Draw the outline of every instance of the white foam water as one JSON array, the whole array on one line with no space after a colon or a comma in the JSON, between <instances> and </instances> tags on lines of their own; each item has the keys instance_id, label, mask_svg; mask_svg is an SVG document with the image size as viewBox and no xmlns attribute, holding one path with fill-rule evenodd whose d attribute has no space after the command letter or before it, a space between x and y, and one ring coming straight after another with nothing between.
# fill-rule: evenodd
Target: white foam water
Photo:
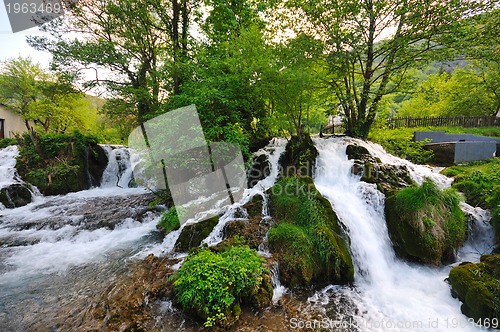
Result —
<instances>
[{"instance_id":1,"label":"white foam water","mask_svg":"<svg viewBox=\"0 0 500 332\"><path fill-rule=\"evenodd\" d=\"M406 263L396 257L389 238L384 215L384 197L373 185L360 182L360 177L350 173L353 162L347 159L346 148L348 144L353 143L367 147L369 151L384 162L396 164L404 164L411 170L413 179L422 179L426 176L436 177L441 185L447 185L447 180L432 171L388 155L375 145L357 140L339 139L315 140L319 153L315 182L317 188L331 203L340 220L347 227L355 270L355 288L327 288L309 299L322 307L338 296L347 296L354 304L357 310L353 310L349 319L353 320L353 330L368 331L457 331L480 331L461 313L459 301L451 296L449 285L445 281L449 272L449 267L434 268Z\"/></svg>"},{"instance_id":2,"label":"white foam water","mask_svg":"<svg viewBox=\"0 0 500 332\"><path fill-rule=\"evenodd\" d=\"M18 178L17 173L15 167L16 163L16 159L19 155L18 147L14 145L15 146L9 146L3 149L0 149L0 188L4 188L12 184L19 183L20 179Z\"/></svg>"}]
</instances>

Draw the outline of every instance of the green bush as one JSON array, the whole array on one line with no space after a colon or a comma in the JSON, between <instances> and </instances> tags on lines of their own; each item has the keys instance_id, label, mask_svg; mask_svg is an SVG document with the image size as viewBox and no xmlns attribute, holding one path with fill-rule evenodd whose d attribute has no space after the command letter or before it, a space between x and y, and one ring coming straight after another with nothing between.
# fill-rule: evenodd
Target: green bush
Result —
<instances>
[{"instance_id":1,"label":"green bush","mask_svg":"<svg viewBox=\"0 0 500 332\"><path fill-rule=\"evenodd\" d=\"M9 138L5 138L0 140L0 149L2 149L9 146L18 144L16 139Z\"/></svg>"},{"instance_id":2,"label":"green bush","mask_svg":"<svg viewBox=\"0 0 500 332\"><path fill-rule=\"evenodd\" d=\"M171 232L180 228L180 223L178 213L182 214L183 210L175 207L171 207L167 212L163 213L161 219L157 225L157 227L163 234L167 234Z\"/></svg>"},{"instance_id":3,"label":"green bush","mask_svg":"<svg viewBox=\"0 0 500 332\"><path fill-rule=\"evenodd\" d=\"M205 319L205 326L229 326L236 320L241 312L240 303L252 300L250 299L258 293L264 282L264 275L269 274L263 264L264 259L247 246L235 246L230 249L221 253L214 253L205 247L191 252L181 267L173 277L176 297L178 301L185 310L196 312L201 318Z\"/></svg>"},{"instance_id":4,"label":"green bush","mask_svg":"<svg viewBox=\"0 0 500 332\"><path fill-rule=\"evenodd\" d=\"M466 238L466 218L460 208L460 197L454 189L440 190L432 180L426 178L421 186L408 187L402 190L395 195L388 198L386 202L386 216L389 233L397 251L402 256L407 257L431 264L437 264L450 259Z\"/></svg>"}]
</instances>

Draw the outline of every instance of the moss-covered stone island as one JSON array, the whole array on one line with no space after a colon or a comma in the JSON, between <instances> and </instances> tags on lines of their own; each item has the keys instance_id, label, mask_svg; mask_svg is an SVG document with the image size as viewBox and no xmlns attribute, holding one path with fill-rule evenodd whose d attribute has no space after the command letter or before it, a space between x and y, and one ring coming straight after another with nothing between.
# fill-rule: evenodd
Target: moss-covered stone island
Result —
<instances>
[{"instance_id":1,"label":"moss-covered stone island","mask_svg":"<svg viewBox=\"0 0 500 332\"><path fill-rule=\"evenodd\" d=\"M387 199L385 207L386 219L389 233L396 251L400 256L421 262L436 265L453 260L454 254L463 243L466 237L467 226L465 216L459 206L460 198L455 190L451 189L440 190L430 179L426 179L421 186L415 186L404 189Z\"/></svg>"}]
</instances>

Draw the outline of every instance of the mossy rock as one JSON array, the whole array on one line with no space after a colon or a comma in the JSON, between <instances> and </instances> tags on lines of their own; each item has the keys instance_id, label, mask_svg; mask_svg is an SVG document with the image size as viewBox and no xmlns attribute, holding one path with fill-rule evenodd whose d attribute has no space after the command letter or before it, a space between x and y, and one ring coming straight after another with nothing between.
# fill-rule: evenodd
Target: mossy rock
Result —
<instances>
[{"instance_id":1,"label":"mossy rock","mask_svg":"<svg viewBox=\"0 0 500 332\"><path fill-rule=\"evenodd\" d=\"M0 203L2 204L7 208L14 208L24 206L32 202L32 194L30 190L27 185L23 184L13 184L9 186L1 189L0 190Z\"/></svg>"},{"instance_id":2,"label":"mossy rock","mask_svg":"<svg viewBox=\"0 0 500 332\"><path fill-rule=\"evenodd\" d=\"M217 215L208 219L197 222L197 223L185 226L175 244L175 250L179 252L186 252L190 249L194 247L198 247L201 243L211 232L218 223L219 219Z\"/></svg>"},{"instance_id":3,"label":"mossy rock","mask_svg":"<svg viewBox=\"0 0 500 332\"><path fill-rule=\"evenodd\" d=\"M483 255L480 260L480 263L475 264L471 263L464 263L459 266L453 268L450 272L449 279L452 289L452 293L462 301L462 312L477 321L485 320L500 319L500 255Z\"/></svg>"},{"instance_id":4,"label":"mossy rock","mask_svg":"<svg viewBox=\"0 0 500 332\"><path fill-rule=\"evenodd\" d=\"M463 243L466 237L467 228L465 216L459 206L460 197L453 189L440 190L431 180L426 179L421 187L415 186L404 189L386 200L385 211L388 230L396 252L402 257L419 262L436 265L454 260L454 253Z\"/></svg>"},{"instance_id":5,"label":"mossy rock","mask_svg":"<svg viewBox=\"0 0 500 332\"><path fill-rule=\"evenodd\" d=\"M284 152L279 161L283 171L281 175L284 176L300 175L305 176L312 176L316 163L316 159L319 154L309 134L303 134L299 136L292 136L286 147Z\"/></svg>"},{"instance_id":6,"label":"mossy rock","mask_svg":"<svg viewBox=\"0 0 500 332\"><path fill-rule=\"evenodd\" d=\"M279 264L280 280L286 285L292 288L333 283L340 284L352 283L354 279L354 268L348 246L339 220L332 208L330 202L319 193L310 177L290 177L279 180L270 192L270 212L277 225L270 229L268 236L269 249L277 259Z\"/></svg>"}]
</instances>

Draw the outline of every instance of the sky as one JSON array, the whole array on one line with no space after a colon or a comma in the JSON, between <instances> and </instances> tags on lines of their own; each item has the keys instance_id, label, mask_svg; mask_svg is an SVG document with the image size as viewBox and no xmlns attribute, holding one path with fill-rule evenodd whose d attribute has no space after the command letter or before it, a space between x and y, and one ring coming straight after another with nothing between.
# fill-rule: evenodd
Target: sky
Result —
<instances>
[{"instance_id":1,"label":"sky","mask_svg":"<svg viewBox=\"0 0 500 332\"><path fill-rule=\"evenodd\" d=\"M0 61L8 60L6 59L20 56L27 57L31 57L34 62L38 62L44 67L48 67L51 57L50 53L37 51L28 45L25 39L27 35L39 35L44 34L36 28L32 28L21 32L13 33L12 32L6 10L2 0L0 7Z\"/></svg>"}]
</instances>

